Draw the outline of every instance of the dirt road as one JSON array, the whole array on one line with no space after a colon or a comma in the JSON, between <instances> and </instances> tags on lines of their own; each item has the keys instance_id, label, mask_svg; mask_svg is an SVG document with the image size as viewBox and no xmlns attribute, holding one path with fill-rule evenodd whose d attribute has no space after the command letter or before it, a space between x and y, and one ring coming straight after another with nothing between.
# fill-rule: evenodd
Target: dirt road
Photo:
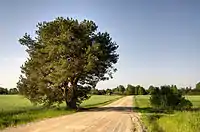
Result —
<instances>
[{"instance_id":1,"label":"dirt road","mask_svg":"<svg viewBox=\"0 0 200 132\"><path fill-rule=\"evenodd\" d=\"M132 131L142 132L142 127L138 119L139 119L137 114L132 111L132 98L134 97L128 96L117 101L103 107L98 108L87 111L80 112L73 114L59 117L55 118L48 119L41 121L29 124L24 126L20 126L16 128L10 128L3 131L4 132L134 132Z\"/></svg>"}]
</instances>

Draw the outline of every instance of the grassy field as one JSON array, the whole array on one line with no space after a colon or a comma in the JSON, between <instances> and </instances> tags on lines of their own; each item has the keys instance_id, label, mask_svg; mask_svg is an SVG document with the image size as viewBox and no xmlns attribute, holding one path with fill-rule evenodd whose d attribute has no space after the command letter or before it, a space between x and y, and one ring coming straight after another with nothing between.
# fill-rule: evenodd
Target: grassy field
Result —
<instances>
[{"instance_id":1,"label":"grassy field","mask_svg":"<svg viewBox=\"0 0 200 132\"><path fill-rule=\"evenodd\" d=\"M48 118L53 117L74 113L75 111L67 109L65 109L65 104L62 104L60 109L55 108L53 109L45 109L40 106L33 106L30 102L30 101L26 99L22 96L16 95L1 95L0 98L0 129L2 129L6 127L29 122L34 121L40 119ZM104 105L112 102L122 97L120 96L114 96L98 95L94 95L88 100L84 101L81 105L81 107L84 107L89 108Z\"/></svg>"},{"instance_id":2,"label":"grassy field","mask_svg":"<svg viewBox=\"0 0 200 132\"><path fill-rule=\"evenodd\" d=\"M134 97L134 103L135 111L141 112L142 114L142 119L149 132L200 132L200 111L176 111L172 113L156 113L150 106L149 100L149 96L136 96L138 97ZM196 108L200 108L200 96L186 96L186 98L190 100L193 104L195 109Z\"/></svg>"}]
</instances>

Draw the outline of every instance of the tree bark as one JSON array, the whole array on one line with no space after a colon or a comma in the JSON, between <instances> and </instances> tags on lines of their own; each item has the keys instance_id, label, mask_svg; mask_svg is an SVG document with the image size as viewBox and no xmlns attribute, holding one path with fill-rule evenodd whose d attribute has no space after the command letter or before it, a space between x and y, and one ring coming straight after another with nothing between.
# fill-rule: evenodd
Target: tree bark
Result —
<instances>
[{"instance_id":1,"label":"tree bark","mask_svg":"<svg viewBox=\"0 0 200 132\"><path fill-rule=\"evenodd\" d=\"M68 101L66 100L67 109L68 108L73 109L77 109L77 104L76 106L77 101L74 97L73 99L70 100L72 101Z\"/></svg>"},{"instance_id":2,"label":"tree bark","mask_svg":"<svg viewBox=\"0 0 200 132\"><path fill-rule=\"evenodd\" d=\"M65 98L67 108L73 109L77 109L77 98L76 93L77 95L76 90L76 84L70 83L73 85L68 86L66 90L66 96L65 94L66 98L66 100Z\"/></svg>"}]
</instances>

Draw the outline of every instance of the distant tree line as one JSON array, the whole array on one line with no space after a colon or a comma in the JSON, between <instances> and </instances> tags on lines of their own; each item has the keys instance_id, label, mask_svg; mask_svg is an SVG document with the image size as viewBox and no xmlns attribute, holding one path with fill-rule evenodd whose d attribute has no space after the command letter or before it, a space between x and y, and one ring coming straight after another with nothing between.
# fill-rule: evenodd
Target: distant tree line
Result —
<instances>
[{"instance_id":1,"label":"distant tree line","mask_svg":"<svg viewBox=\"0 0 200 132\"><path fill-rule=\"evenodd\" d=\"M90 94L97 95L113 95L111 94L120 95L144 95L151 94L152 90L156 89L154 88L158 88L160 87L155 87L151 85L148 89L146 89L140 85L134 86L130 84L128 84L126 88L122 85L117 86L116 88L109 89L101 89L103 90L95 89L93 88L90 92ZM178 91L183 95L200 95L200 82L196 84L195 88L187 87L178 89L176 85L172 85L170 86L168 85L170 88ZM0 87L0 95L14 94L18 94L19 92L17 88L9 88L11 89Z\"/></svg>"},{"instance_id":2,"label":"distant tree line","mask_svg":"<svg viewBox=\"0 0 200 132\"><path fill-rule=\"evenodd\" d=\"M134 86L130 84L128 84L127 87L126 87L122 85L120 85L115 88L109 89L110 88L106 89L99 90L97 89L92 89L90 92L90 94L99 95L107 95L105 94L109 95L113 94L118 95L148 95L148 94L150 95L153 89L154 90L155 88L159 88L160 87L156 87L152 85L148 87L150 88L145 89L145 88L139 85L135 86ZM177 88L177 86L175 85L164 85L171 88L172 89L176 90L183 95L200 95L200 82L196 84L195 88L188 87L182 88Z\"/></svg>"},{"instance_id":3,"label":"distant tree line","mask_svg":"<svg viewBox=\"0 0 200 132\"><path fill-rule=\"evenodd\" d=\"M180 92L182 95L200 95L200 82L198 82L194 88L190 87L188 87L182 88L184 87L180 88L176 88L178 87L175 85L171 85L169 86L170 85L166 85L164 86L168 86L172 88L173 89L177 89L179 93ZM151 86L145 91L149 92L147 93L150 94L153 88L159 88L157 87Z\"/></svg>"},{"instance_id":4,"label":"distant tree line","mask_svg":"<svg viewBox=\"0 0 200 132\"><path fill-rule=\"evenodd\" d=\"M104 94L110 95L114 94L115 95L145 95L149 93L143 88L143 87L139 85L135 86L133 86L129 84L128 84L126 88L122 85L117 86L116 88L110 89L104 89L106 90L102 89L104 90L92 89L90 93L90 94L99 95L106 95Z\"/></svg>"},{"instance_id":5,"label":"distant tree line","mask_svg":"<svg viewBox=\"0 0 200 132\"><path fill-rule=\"evenodd\" d=\"M190 87L182 88L179 90L183 93L181 94L188 95L200 95L200 82L198 82L195 87L195 88Z\"/></svg>"},{"instance_id":6,"label":"distant tree line","mask_svg":"<svg viewBox=\"0 0 200 132\"><path fill-rule=\"evenodd\" d=\"M18 94L19 92L17 88L9 88L11 89L0 87L0 95L7 95Z\"/></svg>"}]
</instances>

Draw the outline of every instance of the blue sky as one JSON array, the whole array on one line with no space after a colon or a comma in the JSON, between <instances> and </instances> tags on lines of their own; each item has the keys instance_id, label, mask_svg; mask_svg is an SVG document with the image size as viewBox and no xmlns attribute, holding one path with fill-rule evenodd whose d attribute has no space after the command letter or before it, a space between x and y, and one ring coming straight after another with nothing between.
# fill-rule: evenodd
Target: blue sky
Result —
<instances>
[{"instance_id":1,"label":"blue sky","mask_svg":"<svg viewBox=\"0 0 200 132\"><path fill-rule=\"evenodd\" d=\"M180 87L187 86L194 86L200 79L200 23L200 1L198 0L142 0L103 0L99 1L95 0L1 0L0 5L0 75L0 86L9 87L15 87L20 73L20 67L26 59L26 54L23 47L18 43L18 39L26 32L33 35L36 28L35 25L39 22L52 20L58 16L71 17L81 20L88 19L95 21L98 26L100 31L104 32L105 31L109 32L113 39L120 46L118 50L120 57L118 64L115 66L119 69L114 75L114 79L108 81L100 82L97 87L100 88L113 88L120 84L126 85L131 84L135 85L140 84L146 87L152 84L157 86L167 84L175 84Z\"/></svg>"}]
</instances>

